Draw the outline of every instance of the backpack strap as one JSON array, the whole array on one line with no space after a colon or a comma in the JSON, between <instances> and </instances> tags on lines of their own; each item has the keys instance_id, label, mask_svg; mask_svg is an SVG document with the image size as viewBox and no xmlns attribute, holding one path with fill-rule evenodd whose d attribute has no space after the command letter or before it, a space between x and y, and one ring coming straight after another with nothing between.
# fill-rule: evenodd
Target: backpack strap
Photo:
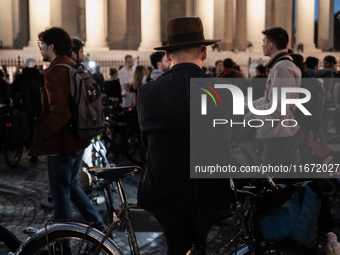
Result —
<instances>
[{"instance_id":1,"label":"backpack strap","mask_svg":"<svg viewBox=\"0 0 340 255\"><path fill-rule=\"evenodd\" d=\"M60 63L62 64L57 64L53 67L59 66L63 66L69 69L71 69L72 68L73 70L73 67L67 64Z\"/></svg>"},{"instance_id":2,"label":"backpack strap","mask_svg":"<svg viewBox=\"0 0 340 255\"><path fill-rule=\"evenodd\" d=\"M285 60L287 60L294 63L296 66L296 63L291 59L287 57L281 57L283 58L279 58L274 64L274 65L279 62Z\"/></svg>"}]
</instances>

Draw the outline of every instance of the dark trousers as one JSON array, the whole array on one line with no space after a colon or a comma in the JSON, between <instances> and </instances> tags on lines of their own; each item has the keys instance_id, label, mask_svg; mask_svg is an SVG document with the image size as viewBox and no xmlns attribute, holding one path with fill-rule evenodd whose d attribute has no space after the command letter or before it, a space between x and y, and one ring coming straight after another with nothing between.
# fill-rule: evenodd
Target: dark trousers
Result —
<instances>
[{"instance_id":1,"label":"dark trousers","mask_svg":"<svg viewBox=\"0 0 340 255\"><path fill-rule=\"evenodd\" d=\"M173 216L169 216L158 214L153 214L158 221L162 228L167 241L168 249L168 255L185 255L191 248L194 244L194 247L202 252L201 255L205 254L206 241L207 235L211 227L219 220L220 220L223 213L223 211L216 211L211 213L200 216L189 216L183 217Z\"/></svg>"}]
</instances>

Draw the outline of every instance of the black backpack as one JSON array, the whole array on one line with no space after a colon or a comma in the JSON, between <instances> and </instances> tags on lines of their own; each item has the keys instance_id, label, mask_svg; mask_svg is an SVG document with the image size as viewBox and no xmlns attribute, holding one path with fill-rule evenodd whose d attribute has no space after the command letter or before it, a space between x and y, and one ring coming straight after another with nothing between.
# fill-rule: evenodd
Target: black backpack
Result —
<instances>
[{"instance_id":1,"label":"black backpack","mask_svg":"<svg viewBox=\"0 0 340 255\"><path fill-rule=\"evenodd\" d=\"M300 68L302 75L301 84L301 88L307 89L311 94L311 99L307 102L303 104L306 109L312 114L310 115L304 115L298 107L294 110L291 108L294 116L300 127L305 130L310 130L315 129L322 126L323 120L323 106L325 98L325 91L322 85L316 78L312 77L304 70ZM297 66L295 62L288 58L285 57L278 60L278 62L282 60L288 60L292 62ZM306 96L300 92L300 98L304 98Z\"/></svg>"}]
</instances>

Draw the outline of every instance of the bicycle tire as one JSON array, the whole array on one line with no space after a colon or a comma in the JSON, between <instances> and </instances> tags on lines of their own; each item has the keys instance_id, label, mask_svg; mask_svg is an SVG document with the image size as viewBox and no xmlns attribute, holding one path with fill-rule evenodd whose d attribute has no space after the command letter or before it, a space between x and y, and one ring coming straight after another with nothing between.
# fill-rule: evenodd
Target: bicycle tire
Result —
<instances>
[{"instance_id":1,"label":"bicycle tire","mask_svg":"<svg viewBox=\"0 0 340 255\"><path fill-rule=\"evenodd\" d=\"M80 252L74 254L92 254L104 236L104 234L95 229L90 228L86 225L78 223L55 223L47 226L47 232L49 247L51 254L60 254L55 249L57 241L69 241L73 251ZM44 253L48 254L47 246L46 229L42 228L36 232L33 236L29 238L20 246L15 255L36 255ZM100 250L100 255L121 255L123 254L119 247L112 240L108 238L103 243ZM67 254L65 250L63 254Z\"/></svg>"},{"instance_id":2,"label":"bicycle tire","mask_svg":"<svg viewBox=\"0 0 340 255\"><path fill-rule=\"evenodd\" d=\"M1 226L0 227L0 242L2 242L6 245L9 250L7 251L10 251L15 252L19 247L21 243L16 237L15 235L5 228Z\"/></svg>"},{"instance_id":3,"label":"bicycle tire","mask_svg":"<svg viewBox=\"0 0 340 255\"><path fill-rule=\"evenodd\" d=\"M21 159L23 150L23 146L22 144L12 143L10 141L6 141L4 147L4 155L6 163L9 167L14 168L17 166Z\"/></svg>"}]
</instances>

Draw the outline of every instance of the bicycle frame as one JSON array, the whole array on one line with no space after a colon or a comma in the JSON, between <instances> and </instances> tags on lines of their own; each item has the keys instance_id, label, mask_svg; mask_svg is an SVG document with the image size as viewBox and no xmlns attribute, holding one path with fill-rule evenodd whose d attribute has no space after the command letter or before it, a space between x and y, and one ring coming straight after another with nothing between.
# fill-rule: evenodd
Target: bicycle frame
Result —
<instances>
[{"instance_id":1,"label":"bicycle frame","mask_svg":"<svg viewBox=\"0 0 340 255\"><path fill-rule=\"evenodd\" d=\"M120 208L118 213L117 215L115 211L113 211L113 218L112 222L108 225L108 227L105 231L106 235L104 236L109 236L118 223L122 223L122 224L125 228L125 232L127 236L130 248L131 251L133 255L138 255L140 254L136 236L133 228L132 223L130 212L131 207L132 208L136 208L138 206L131 204L127 202L122 183L120 178L114 181L116 182L117 186L118 194L120 198L121 202ZM93 174L90 170L89 173Z\"/></svg>"}]
</instances>

